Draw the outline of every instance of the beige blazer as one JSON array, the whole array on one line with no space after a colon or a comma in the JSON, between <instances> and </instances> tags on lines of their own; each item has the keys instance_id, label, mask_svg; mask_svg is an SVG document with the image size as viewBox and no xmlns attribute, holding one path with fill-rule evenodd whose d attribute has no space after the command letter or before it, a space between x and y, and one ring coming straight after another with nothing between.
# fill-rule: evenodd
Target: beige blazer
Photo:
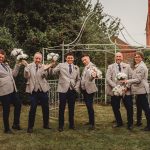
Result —
<instances>
[{"instance_id":1,"label":"beige blazer","mask_svg":"<svg viewBox=\"0 0 150 150\"><path fill-rule=\"evenodd\" d=\"M15 65L14 69L12 70L8 64L5 64L5 65L7 69L7 71L5 70L1 64L0 65L0 96L8 95L9 94L14 92L15 90L17 93L17 90L15 82L13 77L16 77L17 76L19 71L20 65Z\"/></svg>"},{"instance_id":2,"label":"beige blazer","mask_svg":"<svg viewBox=\"0 0 150 150\"><path fill-rule=\"evenodd\" d=\"M48 74L48 72L44 70L44 66L41 64L40 63L37 73L36 70L36 66L34 62L29 64L25 67L24 72L24 76L27 80L26 87L26 92L28 93L32 93L35 87L35 73L37 74L37 78L39 82L41 88L43 92L47 92L50 88L50 87L46 79L46 78Z\"/></svg>"},{"instance_id":3,"label":"beige blazer","mask_svg":"<svg viewBox=\"0 0 150 150\"><path fill-rule=\"evenodd\" d=\"M91 75L91 70L94 68L96 68L98 75L99 73L99 77L101 80L102 76L102 72L91 62L86 66L85 67L82 73L81 78L81 88L82 90L86 90L87 93L90 94L95 92L98 91L97 87L95 83L95 77L94 79Z\"/></svg>"},{"instance_id":4,"label":"beige blazer","mask_svg":"<svg viewBox=\"0 0 150 150\"><path fill-rule=\"evenodd\" d=\"M59 75L59 79L58 83L57 92L64 93L66 93L67 92L69 88L75 90L77 92L79 92L80 80L80 74L79 67L73 64L72 65L72 72L70 75L69 70L69 64L65 62L66 63L59 63L56 67L51 70L53 75L57 74Z\"/></svg>"},{"instance_id":5,"label":"beige blazer","mask_svg":"<svg viewBox=\"0 0 150 150\"><path fill-rule=\"evenodd\" d=\"M118 64L116 63L112 63L114 64L109 65L106 73L106 94L112 96L113 96L113 94L112 90L115 86L120 84L116 79L116 77L119 72ZM132 70L129 64L128 64L121 62L120 67L121 65L121 72L126 74L127 75L127 79L131 79L132 75ZM128 92L127 90L126 95L130 95L131 93L130 85L128 85Z\"/></svg>"},{"instance_id":6,"label":"beige blazer","mask_svg":"<svg viewBox=\"0 0 150 150\"><path fill-rule=\"evenodd\" d=\"M131 89L133 94L144 94L149 93L149 89L148 78L148 69L144 62L142 60L139 64L135 65L135 67L133 71L132 79L128 80L128 83L131 84Z\"/></svg>"}]
</instances>

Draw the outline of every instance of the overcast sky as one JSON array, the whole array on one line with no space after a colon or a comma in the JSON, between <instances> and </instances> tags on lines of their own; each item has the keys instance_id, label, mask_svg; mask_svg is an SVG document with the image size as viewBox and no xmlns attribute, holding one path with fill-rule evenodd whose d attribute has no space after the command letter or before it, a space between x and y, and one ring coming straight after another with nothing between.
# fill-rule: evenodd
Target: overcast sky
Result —
<instances>
[{"instance_id":1,"label":"overcast sky","mask_svg":"<svg viewBox=\"0 0 150 150\"><path fill-rule=\"evenodd\" d=\"M148 0L99 0L103 6L104 8L104 13L106 13L115 17L117 17L121 19L121 22L134 39L136 41L141 44L146 45L146 36L145 31L146 23L148 8ZM125 35L126 38L130 44L135 45L139 45L135 42L125 34L125 32L123 32ZM92 0L92 2L93 4L97 2L97 0ZM122 39L123 39L121 36L119 37Z\"/></svg>"}]
</instances>

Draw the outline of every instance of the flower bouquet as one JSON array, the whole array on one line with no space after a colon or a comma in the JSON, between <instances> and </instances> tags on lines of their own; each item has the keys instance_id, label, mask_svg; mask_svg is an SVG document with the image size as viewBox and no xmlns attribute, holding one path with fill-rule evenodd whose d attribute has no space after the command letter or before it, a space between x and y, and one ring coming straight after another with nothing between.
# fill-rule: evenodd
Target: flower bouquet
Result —
<instances>
[{"instance_id":1,"label":"flower bouquet","mask_svg":"<svg viewBox=\"0 0 150 150\"><path fill-rule=\"evenodd\" d=\"M114 90L112 90L115 96L123 96L125 91L125 87L120 85L117 85L117 86L112 89Z\"/></svg>"},{"instance_id":2,"label":"flower bouquet","mask_svg":"<svg viewBox=\"0 0 150 150\"><path fill-rule=\"evenodd\" d=\"M50 60L57 61L59 57L59 54L53 53L49 53L47 56L47 60Z\"/></svg>"},{"instance_id":3,"label":"flower bouquet","mask_svg":"<svg viewBox=\"0 0 150 150\"><path fill-rule=\"evenodd\" d=\"M124 73L118 73L116 77L117 80L123 80L127 79L127 75Z\"/></svg>"},{"instance_id":4,"label":"flower bouquet","mask_svg":"<svg viewBox=\"0 0 150 150\"><path fill-rule=\"evenodd\" d=\"M91 67L89 68L90 74L93 78L97 78L100 79L102 78L102 73L98 68L93 66L94 67Z\"/></svg>"},{"instance_id":5,"label":"flower bouquet","mask_svg":"<svg viewBox=\"0 0 150 150\"><path fill-rule=\"evenodd\" d=\"M49 53L47 56L47 60L49 61L53 61L49 64L45 65L44 70L46 70L54 66L56 61L59 59L59 54L53 53Z\"/></svg>"},{"instance_id":6,"label":"flower bouquet","mask_svg":"<svg viewBox=\"0 0 150 150\"><path fill-rule=\"evenodd\" d=\"M26 53L25 55L22 49L20 49L14 48L11 53L11 56L16 57L17 60L20 61L24 60L28 58L28 55Z\"/></svg>"}]
</instances>

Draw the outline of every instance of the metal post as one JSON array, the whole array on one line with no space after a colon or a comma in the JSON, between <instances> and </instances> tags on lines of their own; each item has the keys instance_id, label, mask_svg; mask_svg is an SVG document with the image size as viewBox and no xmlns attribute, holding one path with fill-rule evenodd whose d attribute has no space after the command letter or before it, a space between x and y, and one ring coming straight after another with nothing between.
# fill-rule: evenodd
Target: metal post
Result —
<instances>
[{"instance_id":1,"label":"metal post","mask_svg":"<svg viewBox=\"0 0 150 150\"><path fill-rule=\"evenodd\" d=\"M106 77L107 65L107 52L105 50L105 104L107 104L107 100L106 87Z\"/></svg>"},{"instance_id":2,"label":"metal post","mask_svg":"<svg viewBox=\"0 0 150 150\"><path fill-rule=\"evenodd\" d=\"M43 58L43 63L44 65L44 60L45 56L44 58L45 54L44 48L42 48L42 52Z\"/></svg>"},{"instance_id":3,"label":"metal post","mask_svg":"<svg viewBox=\"0 0 150 150\"><path fill-rule=\"evenodd\" d=\"M64 40L62 43L62 62L64 62L64 49L65 51L64 46Z\"/></svg>"}]
</instances>

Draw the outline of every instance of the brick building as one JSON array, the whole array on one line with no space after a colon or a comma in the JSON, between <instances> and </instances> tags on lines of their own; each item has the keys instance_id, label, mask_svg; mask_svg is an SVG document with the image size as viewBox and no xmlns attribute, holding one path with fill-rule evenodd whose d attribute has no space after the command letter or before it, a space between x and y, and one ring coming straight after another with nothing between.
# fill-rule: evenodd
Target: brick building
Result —
<instances>
[{"instance_id":1,"label":"brick building","mask_svg":"<svg viewBox=\"0 0 150 150\"><path fill-rule=\"evenodd\" d=\"M134 64L134 55L136 51L136 49L137 48L133 47L120 39L121 38L115 37L111 40L113 40L113 42L115 42L118 48L119 49L121 50L119 51L123 53L124 61L125 62L130 64L132 68Z\"/></svg>"}]
</instances>

